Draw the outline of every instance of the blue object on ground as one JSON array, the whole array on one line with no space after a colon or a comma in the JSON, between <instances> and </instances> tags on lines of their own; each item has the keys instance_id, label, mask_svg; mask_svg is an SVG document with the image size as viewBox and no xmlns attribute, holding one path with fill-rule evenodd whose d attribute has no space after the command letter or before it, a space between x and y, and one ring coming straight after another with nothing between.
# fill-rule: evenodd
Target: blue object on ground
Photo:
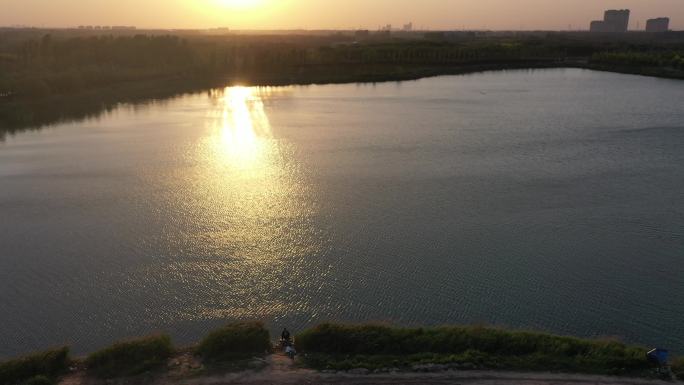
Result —
<instances>
[{"instance_id":1,"label":"blue object on ground","mask_svg":"<svg viewBox=\"0 0 684 385\"><path fill-rule=\"evenodd\" d=\"M669 351L668 350L659 348L655 348L648 352L647 356L649 360L654 361L661 365L663 365L667 364L668 360Z\"/></svg>"}]
</instances>

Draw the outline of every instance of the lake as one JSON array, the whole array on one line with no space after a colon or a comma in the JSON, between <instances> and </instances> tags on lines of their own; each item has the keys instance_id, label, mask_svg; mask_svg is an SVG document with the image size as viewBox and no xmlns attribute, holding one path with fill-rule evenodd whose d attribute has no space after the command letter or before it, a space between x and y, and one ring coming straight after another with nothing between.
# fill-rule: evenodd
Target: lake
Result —
<instances>
[{"instance_id":1,"label":"lake","mask_svg":"<svg viewBox=\"0 0 684 385\"><path fill-rule=\"evenodd\" d=\"M616 336L626 341L683 350L684 335L684 82L573 69L490 72L395 83L252 88L232 87L136 105L123 105L94 118L8 135L0 144L0 358L66 343L81 355L123 338L166 330L179 345L195 342L209 330L231 320L264 320L274 333L286 326L294 332L323 321L377 321L403 325L487 324L591 337Z\"/></svg>"}]
</instances>

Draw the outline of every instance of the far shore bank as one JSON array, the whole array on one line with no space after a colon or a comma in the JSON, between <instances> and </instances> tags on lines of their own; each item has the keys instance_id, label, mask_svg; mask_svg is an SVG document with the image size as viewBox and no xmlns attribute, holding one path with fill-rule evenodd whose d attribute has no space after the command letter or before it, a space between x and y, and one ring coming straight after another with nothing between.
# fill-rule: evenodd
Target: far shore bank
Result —
<instances>
[{"instance_id":1,"label":"far shore bank","mask_svg":"<svg viewBox=\"0 0 684 385\"><path fill-rule=\"evenodd\" d=\"M81 31L39 30L0 30L0 133L93 116L120 103L132 103L163 99L179 94L232 85L274 86L341 83L365 83L413 80L433 76L463 74L496 70L573 67L677 79L684 79L684 33L644 34L602 34L538 31L497 33L479 32L431 32L411 34L359 34L355 33L246 35L234 34L207 36L183 33L161 34L151 31L140 31L130 34L107 31L93 34Z\"/></svg>"},{"instance_id":2,"label":"far shore bank","mask_svg":"<svg viewBox=\"0 0 684 385\"><path fill-rule=\"evenodd\" d=\"M293 86L410 81L439 76L463 75L494 71L573 68L672 79L684 79L684 71L659 68L635 68L594 64L582 59L562 61L539 61L465 65L459 66L421 66L413 67L391 66L313 66L297 73L279 74L261 74L257 73L229 76L218 76L183 78L172 77L122 83L107 87L41 97L18 97L9 96L0 98L0 141L6 134L58 123L94 118L123 104L141 104L160 101L185 94L199 93L214 89L230 86Z\"/></svg>"}]
</instances>

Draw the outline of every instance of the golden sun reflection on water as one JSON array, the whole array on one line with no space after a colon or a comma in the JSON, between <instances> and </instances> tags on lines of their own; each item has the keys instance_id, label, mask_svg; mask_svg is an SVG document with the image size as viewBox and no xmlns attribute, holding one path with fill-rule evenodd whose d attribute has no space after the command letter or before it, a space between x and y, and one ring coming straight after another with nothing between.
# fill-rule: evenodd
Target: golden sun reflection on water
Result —
<instances>
[{"instance_id":1,"label":"golden sun reflection on water","mask_svg":"<svg viewBox=\"0 0 684 385\"><path fill-rule=\"evenodd\" d=\"M277 149L271 148L273 137L269 120L264 110L264 103L260 89L249 87L230 87L223 90L223 95L218 97L218 109L212 112L214 118L212 123L214 133L218 132L220 139L216 140L215 144L217 148L216 154L219 162L229 165L233 168L245 171L254 171L265 166L269 156Z\"/></svg>"},{"instance_id":2,"label":"golden sun reflection on water","mask_svg":"<svg viewBox=\"0 0 684 385\"><path fill-rule=\"evenodd\" d=\"M194 166L189 175L184 175L184 191L178 194L178 205L183 207L180 221L186 230L181 246L189 251L180 258L160 266L152 273L196 289L194 305L173 316L188 319L235 319L254 318L265 319L282 316L284 312L308 307L308 297L284 304L281 294L293 288L283 277L290 277L297 282L307 282L307 277L299 277L303 268L321 248L320 232L314 224L318 209L312 186L299 162L292 144L275 137L267 112L269 98L281 97L288 92L287 88L230 87L209 93L209 106L205 120L206 133L187 155Z\"/></svg>"},{"instance_id":3,"label":"golden sun reflection on water","mask_svg":"<svg viewBox=\"0 0 684 385\"><path fill-rule=\"evenodd\" d=\"M235 218L229 228L224 227L226 241L233 243L238 239L249 239L252 245L266 245L278 241L278 228L273 226L280 219L297 217L301 214L297 202L305 186L301 183L296 163L289 161L291 154L286 142L282 143L275 138L264 105L264 99L272 96L272 90L268 88L246 87L229 87L210 95L214 107L208 114L209 133L202 154L205 166L199 191L207 194L203 199L213 205L212 213L219 215L213 221L222 222L229 218Z\"/></svg>"}]
</instances>

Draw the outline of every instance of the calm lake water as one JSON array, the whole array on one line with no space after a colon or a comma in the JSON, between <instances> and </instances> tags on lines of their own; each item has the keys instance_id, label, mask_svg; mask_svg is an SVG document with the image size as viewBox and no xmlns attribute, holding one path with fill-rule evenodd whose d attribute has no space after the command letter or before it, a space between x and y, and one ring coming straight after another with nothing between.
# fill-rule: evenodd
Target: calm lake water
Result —
<instances>
[{"instance_id":1,"label":"calm lake water","mask_svg":"<svg viewBox=\"0 0 684 385\"><path fill-rule=\"evenodd\" d=\"M66 343L82 354L118 339L158 331L169 331L179 345L192 342L228 320L261 319L275 331L284 326L296 331L322 321L387 321L402 325L422 325L483 323L585 336L617 336L629 341L684 351L684 82L572 69L497 72L371 85L335 85L274 88L227 88L143 105L123 106L99 118L10 135L0 144L0 357Z\"/></svg>"}]
</instances>

